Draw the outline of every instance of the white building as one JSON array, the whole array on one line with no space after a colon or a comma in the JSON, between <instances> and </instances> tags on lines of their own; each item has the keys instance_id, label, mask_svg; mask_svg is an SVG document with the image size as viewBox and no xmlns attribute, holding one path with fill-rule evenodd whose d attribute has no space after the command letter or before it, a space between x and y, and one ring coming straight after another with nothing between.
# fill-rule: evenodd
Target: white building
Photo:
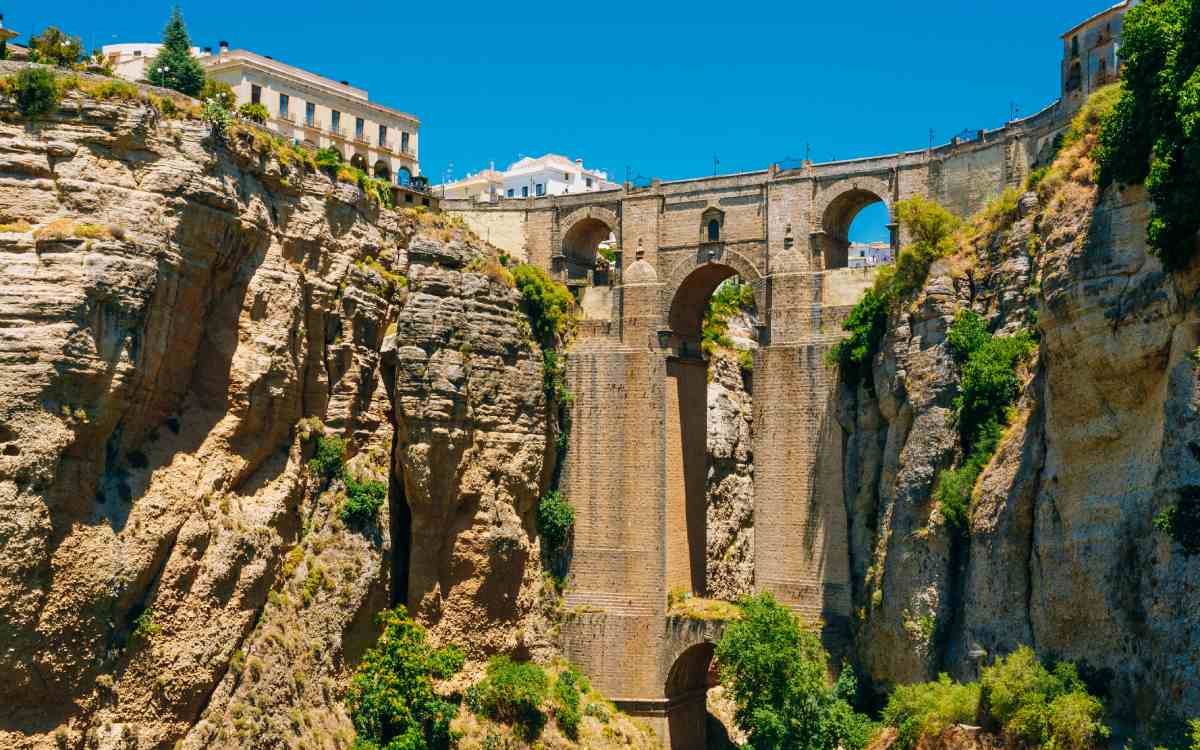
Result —
<instances>
[{"instance_id":1,"label":"white building","mask_svg":"<svg viewBox=\"0 0 1200 750\"><path fill-rule=\"evenodd\" d=\"M856 268L873 267L891 262L894 257L893 249L889 243L883 242L874 242L872 243L850 243L848 250L848 268Z\"/></svg>"},{"instance_id":2,"label":"white building","mask_svg":"<svg viewBox=\"0 0 1200 750\"><path fill-rule=\"evenodd\" d=\"M494 201L500 199L516 199L619 189L620 185L610 181L605 171L585 168L582 159L572 160L559 154L547 154L538 158L524 157L501 172L491 168L436 188L447 198L472 199L478 201Z\"/></svg>"},{"instance_id":3,"label":"white building","mask_svg":"<svg viewBox=\"0 0 1200 750\"><path fill-rule=\"evenodd\" d=\"M239 49L230 50L226 42L221 42L218 53L214 55L209 48L191 50L204 66L207 77L230 84L239 104L254 103L263 105L268 112L267 128L290 140L316 148L336 149L346 161L376 177L407 186L419 175L418 146L419 120L412 115L369 101L368 91L277 61L270 57ZM162 44L108 44L101 51L113 61L115 74L131 80L145 79L147 62L156 56Z\"/></svg>"}]
</instances>

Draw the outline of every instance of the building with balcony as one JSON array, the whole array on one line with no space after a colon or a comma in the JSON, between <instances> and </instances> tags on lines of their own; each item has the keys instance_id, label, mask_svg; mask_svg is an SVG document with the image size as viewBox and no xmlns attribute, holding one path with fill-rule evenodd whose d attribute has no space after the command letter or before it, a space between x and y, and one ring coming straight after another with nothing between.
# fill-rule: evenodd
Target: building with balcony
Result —
<instances>
[{"instance_id":1,"label":"building with balcony","mask_svg":"<svg viewBox=\"0 0 1200 750\"><path fill-rule=\"evenodd\" d=\"M372 175L400 185L410 185L419 175L418 143L420 122L415 116L370 101L366 90L333 80L246 50L232 49L223 41L214 55L209 48L192 50L210 78L227 83L232 87L238 103L259 103L267 109L266 127L283 137L316 148L332 148L339 152L344 160ZM102 52L113 60L115 73L131 80L145 79L147 61L157 55L160 44L116 44L103 47Z\"/></svg>"},{"instance_id":2,"label":"building with balcony","mask_svg":"<svg viewBox=\"0 0 1200 750\"><path fill-rule=\"evenodd\" d=\"M1118 80L1121 66L1120 49L1120 37L1125 13L1137 4L1138 0L1125 0L1085 20L1062 35L1063 55L1061 70L1061 95L1064 103L1072 107L1079 106L1096 89Z\"/></svg>"},{"instance_id":3,"label":"building with balcony","mask_svg":"<svg viewBox=\"0 0 1200 750\"><path fill-rule=\"evenodd\" d=\"M436 187L435 191L447 198L469 199L477 201L490 202L502 199L518 199L551 195L574 194L619 189L620 185L609 181L606 171L585 168L582 159L572 160L559 154L547 154L537 158L525 157L514 163L502 172L495 170L494 166L465 178Z\"/></svg>"}]
</instances>

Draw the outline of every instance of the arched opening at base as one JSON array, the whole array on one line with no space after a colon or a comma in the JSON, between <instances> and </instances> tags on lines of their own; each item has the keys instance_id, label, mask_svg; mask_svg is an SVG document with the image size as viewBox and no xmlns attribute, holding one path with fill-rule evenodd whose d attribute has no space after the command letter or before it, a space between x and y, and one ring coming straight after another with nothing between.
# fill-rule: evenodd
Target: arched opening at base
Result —
<instances>
[{"instance_id":1,"label":"arched opening at base","mask_svg":"<svg viewBox=\"0 0 1200 750\"><path fill-rule=\"evenodd\" d=\"M614 229L598 219L589 217L578 221L569 228L562 238L562 254L564 258L566 281L570 287L589 286L598 284L598 271L607 271L609 261L599 255L600 244L609 242L614 235ZM608 274L603 272L603 280L607 286Z\"/></svg>"},{"instance_id":2,"label":"arched opening at base","mask_svg":"<svg viewBox=\"0 0 1200 750\"><path fill-rule=\"evenodd\" d=\"M708 747L710 719L707 708L707 696L709 689L716 686L717 680L714 659L714 644L705 642L690 647L680 655L670 669L665 686L665 697L667 701L667 727L669 735L669 747L673 750L689 750Z\"/></svg>"}]
</instances>

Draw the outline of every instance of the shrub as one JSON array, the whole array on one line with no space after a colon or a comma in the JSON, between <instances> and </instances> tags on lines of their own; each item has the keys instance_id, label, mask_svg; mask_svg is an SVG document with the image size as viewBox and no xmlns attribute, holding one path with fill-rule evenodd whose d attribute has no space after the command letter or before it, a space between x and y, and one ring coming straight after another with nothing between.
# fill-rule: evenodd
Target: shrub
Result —
<instances>
[{"instance_id":1,"label":"shrub","mask_svg":"<svg viewBox=\"0 0 1200 750\"><path fill-rule=\"evenodd\" d=\"M262 104L256 103L244 103L237 108L238 116L243 119L252 122L263 124L267 121L268 115L266 108Z\"/></svg>"},{"instance_id":2,"label":"shrub","mask_svg":"<svg viewBox=\"0 0 1200 750\"><path fill-rule=\"evenodd\" d=\"M537 514L537 525L545 563L548 569L559 578L564 577L569 548L575 520L575 511L558 490L551 490L544 495L539 502Z\"/></svg>"},{"instance_id":3,"label":"shrub","mask_svg":"<svg viewBox=\"0 0 1200 750\"><path fill-rule=\"evenodd\" d=\"M384 630L375 646L367 650L352 679L347 694L346 703L358 736L358 748L426 748L430 750L445 750L453 746L456 738L449 725L457 712L457 706L434 693L433 679L446 679L462 669L463 653L452 647L433 649L427 642L425 629L408 617L402 606L381 613L378 619Z\"/></svg>"},{"instance_id":4,"label":"shrub","mask_svg":"<svg viewBox=\"0 0 1200 750\"><path fill-rule=\"evenodd\" d=\"M328 147L322 147L317 150L315 154L315 159L316 163L319 167L330 168L335 168L343 162L342 154L336 148ZM262 110L263 118L262 122L265 122L267 113L265 107L258 105ZM242 105L245 107L250 105Z\"/></svg>"},{"instance_id":5,"label":"shrub","mask_svg":"<svg viewBox=\"0 0 1200 750\"><path fill-rule=\"evenodd\" d=\"M346 481L346 499L342 505L341 516L342 520L348 523L368 523L374 521L387 496L387 485L377 480L359 481L348 477Z\"/></svg>"},{"instance_id":6,"label":"shrub","mask_svg":"<svg viewBox=\"0 0 1200 750\"><path fill-rule=\"evenodd\" d=\"M574 298L565 286L551 279L541 268L528 264L519 264L512 271L516 287L521 293L525 311L530 321L531 328L539 341L544 345L567 333L574 307Z\"/></svg>"},{"instance_id":7,"label":"shrub","mask_svg":"<svg viewBox=\"0 0 1200 750\"><path fill-rule=\"evenodd\" d=\"M61 67L70 67L79 62L83 57L83 47L79 36L69 36L56 27L50 26L43 30L41 34L31 37L29 45L30 53L30 61Z\"/></svg>"},{"instance_id":8,"label":"shrub","mask_svg":"<svg viewBox=\"0 0 1200 750\"><path fill-rule=\"evenodd\" d=\"M140 101L141 93L137 86L126 81L116 80L110 80L88 87L85 92L98 99L118 99L126 101Z\"/></svg>"},{"instance_id":9,"label":"shrub","mask_svg":"<svg viewBox=\"0 0 1200 750\"><path fill-rule=\"evenodd\" d=\"M977 714L981 692L979 684L957 684L943 673L935 682L898 686L890 695L882 715L883 723L897 728L897 750L908 750L915 747L920 738L936 736L949 726L958 723L973 723Z\"/></svg>"},{"instance_id":10,"label":"shrub","mask_svg":"<svg viewBox=\"0 0 1200 750\"><path fill-rule=\"evenodd\" d=\"M208 124L214 137L221 139L225 137L232 119L230 111L215 100L211 99L203 103L201 114L202 120Z\"/></svg>"},{"instance_id":11,"label":"shrub","mask_svg":"<svg viewBox=\"0 0 1200 750\"><path fill-rule=\"evenodd\" d=\"M569 667L558 674L553 691L555 708L554 710L556 721L561 732L568 738L574 741L578 741L578 730L581 717L580 700L580 675L573 667Z\"/></svg>"},{"instance_id":12,"label":"shrub","mask_svg":"<svg viewBox=\"0 0 1200 750\"><path fill-rule=\"evenodd\" d=\"M486 677L471 690L471 708L493 720L513 725L518 737L530 743L540 736L547 719L540 705L547 695L548 683L545 671L535 664L515 662L504 654L491 658L486 670Z\"/></svg>"},{"instance_id":13,"label":"shrub","mask_svg":"<svg viewBox=\"0 0 1200 750\"><path fill-rule=\"evenodd\" d=\"M1051 672L1042 665L1030 647L1022 646L1008 656L983 669L981 680L981 704L989 717L1001 726L1006 737L1013 741L1034 745L1051 743L1056 750L1081 750L1094 746L1109 734L1102 721L1103 706L1097 699L1088 694L1071 662L1060 662Z\"/></svg>"},{"instance_id":14,"label":"shrub","mask_svg":"<svg viewBox=\"0 0 1200 750\"><path fill-rule=\"evenodd\" d=\"M324 480L329 480L343 476L344 462L343 458L347 447L347 440L334 436L319 436L315 453L308 463L309 470Z\"/></svg>"},{"instance_id":15,"label":"shrub","mask_svg":"<svg viewBox=\"0 0 1200 750\"><path fill-rule=\"evenodd\" d=\"M887 296L872 289L867 291L862 299L852 309L842 327L851 334L831 350L831 356L839 364L844 381L852 388L864 382L869 392L874 392L873 378L869 377L874 357L878 351L886 329L889 301Z\"/></svg>"},{"instance_id":16,"label":"shrub","mask_svg":"<svg viewBox=\"0 0 1200 750\"><path fill-rule=\"evenodd\" d=\"M1200 719L1194 719L1189 722L1191 730L1191 750L1200 750Z\"/></svg>"},{"instance_id":17,"label":"shrub","mask_svg":"<svg viewBox=\"0 0 1200 750\"><path fill-rule=\"evenodd\" d=\"M50 70L43 68L26 68L18 72L13 78L12 90L16 105L21 114L32 119L36 119L52 113L56 108L60 99L60 93L55 81L55 76Z\"/></svg>"},{"instance_id":18,"label":"shrub","mask_svg":"<svg viewBox=\"0 0 1200 750\"><path fill-rule=\"evenodd\" d=\"M144 642L161 632L161 628L154 620L154 614L152 609L146 608L139 613L133 620L133 629L131 635L131 639Z\"/></svg>"},{"instance_id":19,"label":"shrub","mask_svg":"<svg viewBox=\"0 0 1200 750\"><path fill-rule=\"evenodd\" d=\"M236 104L236 96L231 86L226 82L213 79L205 79L199 97L203 101L214 100L226 109L233 110Z\"/></svg>"},{"instance_id":20,"label":"shrub","mask_svg":"<svg viewBox=\"0 0 1200 750\"><path fill-rule=\"evenodd\" d=\"M1146 233L1149 245L1168 270L1180 270L1190 263L1195 250L1195 238L1200 226L1200 101L1200 15L1193 0L1165 0L1137 5L1125 17L1122 34L1122 90L1115 109L1104 119L1097 156L1099 181L1102 188L1112 183L1135 184L1144 182L1154 204Z\"/></svg>"},{"instance_id":21,"label":"shrub","mask_svg":"<svg viewBox=\"0 0 1200 750\"><path fill-rule=\"evenodd\" d=\"M766 593L740 600L743 617L728 624L716 648L716 657L722 680L730 689L736 704L735 718L739 727L747 733L750 747L760 750L785 747L800 750L854 750L864 746L871 736L871 725L867 718L855 712L841 695L826 684L827 656L816 633L802 628L793 614ZM839 693L847 692L843 684Z\"/></svg>"},{"instance_id":22,"label":"shrub","mask_svg":"<svg viewBox=\"0 0 1200 750\"><path fill-rule=\"evenodd\" d=\"M164 30L162 39L163 47L147 67L147 79L155 85L175 90L192 97L200 96L205 86L205 76L202 66L190 53L191 44L182 17L180 9L176 5ZM230 104L222 104L223 109L228 110Z\"/></svg>"},{"instance_id":23,"label":"shrub","mask_svg":"<svg viewBox=\"0 0 1200 750\"><path fill-rule=\"evenodd\" d=\"M1183 489L1178 500L1154 518L1155 527L1170 536L1172 540L1183 548L1185 555L1192 555L1200 553L1200 487L1189 486Z\"/></svg>"}]
</instances>

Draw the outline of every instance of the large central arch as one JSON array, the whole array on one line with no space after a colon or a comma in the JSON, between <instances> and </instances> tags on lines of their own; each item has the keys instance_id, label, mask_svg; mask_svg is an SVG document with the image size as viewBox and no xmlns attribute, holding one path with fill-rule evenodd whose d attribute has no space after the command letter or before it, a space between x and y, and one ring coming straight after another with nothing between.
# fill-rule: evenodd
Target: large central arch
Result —
<instances>
[{"instance_id":1,"label":"large central arch","mask_svg":"<svg viewBox=\"0 0 1200 750\"><path fill-rule=\"evenodd\" d=\"M822 258L821 270L831 270L848 266L849 232L853 221L864 208L882 202L887 209L889 217L893 217L892 183L882 177L868 175L838 181L823 188L814 207L814 252ZM891 244L896 245L894 236Z\"/></svg>"}]
</instances>

